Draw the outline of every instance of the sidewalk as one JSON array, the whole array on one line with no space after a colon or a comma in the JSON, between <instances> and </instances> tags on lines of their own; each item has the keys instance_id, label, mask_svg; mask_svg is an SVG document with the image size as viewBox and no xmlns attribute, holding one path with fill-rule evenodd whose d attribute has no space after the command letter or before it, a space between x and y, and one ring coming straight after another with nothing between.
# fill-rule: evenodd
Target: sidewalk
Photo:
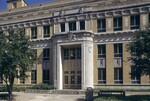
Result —
<instances>
[{"instance_id":1,"label":"sidewalk","mask_svg":"<svg viewBox=\"0 0 150 101\"><path fill-rule=\"evenodd\" d=\"M85 95L70 95L64 94L66 95L58 94L53 95L55 94L43 94L29 93L19 92L15 92L13 93L15 100L16 101L85 101L84 98L85 100Z\"/></svg>"}]
</instances>

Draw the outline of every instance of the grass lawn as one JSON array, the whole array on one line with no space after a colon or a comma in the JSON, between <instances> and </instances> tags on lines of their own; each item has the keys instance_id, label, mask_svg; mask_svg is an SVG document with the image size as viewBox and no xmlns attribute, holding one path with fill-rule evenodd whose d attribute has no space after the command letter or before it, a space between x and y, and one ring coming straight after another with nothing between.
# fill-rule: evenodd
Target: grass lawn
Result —
<instances>
[{"instance_id":1,"label":"grass lawn","mask_svg":"<svg viewBox=\"0 0 150 101\"><path fill-rule=\"evenodd\" d=\"M150 96L146 95L140 95L128 96L114 95L101 95L103 96L99 96L95 97L93 101L150 101Z\"/></svg>"}]
</instances>

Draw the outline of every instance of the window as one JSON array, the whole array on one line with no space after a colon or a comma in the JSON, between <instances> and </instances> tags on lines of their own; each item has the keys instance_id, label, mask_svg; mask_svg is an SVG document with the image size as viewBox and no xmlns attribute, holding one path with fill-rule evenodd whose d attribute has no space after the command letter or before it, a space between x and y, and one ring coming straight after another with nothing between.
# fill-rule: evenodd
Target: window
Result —
<instances>
[{"instance_id":1,"label":"window","mask_svg":"<svg viewBox=\"0 0 150 101\"><path fill-rule=\"evenodd\" d=\"M45 69L44 71L43 69L43 83L45 83L49 84L50 82L49 83L50 77L50 73L49 69Z\"/></svg>"},{"instance_id":2,"label":"window","mask_svg":"<svg viewBox=\"0 0 150 101\"><path fill-rule=\"evenodd\" d=\"M60 27L61 31L59 32L65 32L65 23L61 23L60 25L61 29Z\"/></svg>"},{"instance_id":3,"label":"window","mask_svg":"<svg viewBox=\"0 0 150 101\"><path fill-rule=\"evenodd\" d=\"M106 57L106 45L98 45L98 58L105 57Z\"/></svg>"},{"instance_id":4,"label":"window","mask_svg":"<svg viewBox=\"0 0 150 101\"><path fill-rule=\"evenodd\" d=\"M114 68L114 83L118 84L119 83L124 83L122 82L123 78L123 73L122 68Z\"/></svg>"},{"instance_id":5,"label":"window","mask_svg":"<svg viewBox=\"0 0 150 101\"><path fill-rule=\"evenodd\" d=\"M3 32L4 31L0 31L0 40L3 36L3 34L2 36Z\"/></svg>"},{"instance_id":6,"label":"window","mask_svg":"<svg viewBox=\"0 0 150 101\"><path fill-rule=\"evenodd\" d=\"M44 38L49 37L50 37L50 26L48 24L47 26L43 26L44 32Z\"/></svg>"},{"instance_id":7,"label":"window","mask_svg":"<svg viewBox=\"0 0 150 101\"><path fill-rule=\"evenodd\" d=\"M98 68L98 83L103 83L101 84L106 83L106 69L104 68Z\"/></svg>"},{"instance_id":8,"label":"window","mask_svg":"<svg viewBox=\"0 0 150 101\"><path fill-rule=\"evenodd\" d=\"M85 20L81 20L83 21L80 21L80 30L85 30Z\"/></svg>"},{"instance_id":9,"label":"window","mask_svg":"<svg viewBox=\"0 0 150 101\"><path fill-rule=\"evenodd\" d=\"M140 73L136 70L137 69L131 66L131 83L135 84L139 84L140 82Z\"/></svg>"},{"instance_id":10,"label":"window","mask_svg":"<svg viewBox=\"0 0 150 101\"><path fill-rule=\"evenodd\" d=\"M70 51L70 59L75 59L75 48L71 48Z\"/></svg>"},{"instance_id":11,"label":"window","mask_svg":"<svg viewBox=\"0 0 150 101\"><path fill-rule=\"evenodd\" d=\"M81 59L81 48L64 48L64 60L73 59Z\"/></svg>"},{"instance_id":12,"label":"window","mask_svg":"<svg viewBox=\"0 0 150 101\"><path fill-rule=\"evenodd\" d=\"M114 57L122 57L122 44L120 43L118 44L114 44Z\"/></svg>"},{"instance_id":13,"label":"window","mask_svg":"<svg viewBox=\"0 0 150 101\"><path fill-rule=\"evenodd\" d=\"M117 17L115 18L114 18L113 22L114 20L114 31L121 31L122 29L122 17Z\"/></svg>"},{"instance_id":14,"label":"window","mask_svg":"<svg viewBox=\"0 0 150 101\"><path fill-rule=\"evenodd\" d=\"M69 59L69 49L64 49L64 57L65 61L67 59Z\"/></svg>"},{"instance_id":15,"label":"window","mask_svg":"<svg viewBox=\"0 0 150 101\"><path fill-rule=\"evenodd\" d=\"M81 48L77 48L76 51L77 49L77 59L81 59Z\"/></svg>"},{"instance_id":16,"label":"window","mask_svg":"<svg viewBox=\"0 0 150 101\"><path fill-rule=\"evenodd\" d=\"M50 56L50 49L48 48L44 49L43 50L43 60L49 60Z\"/></svg>"},{"instance_id":17,"label":"window","mask_svg":"<svg viewBox=\"0 0 150 101\"><path fill-rule=\"evenodd\" d=\"M31 82L32 84L36 84L36 80L37 78L36 73L37 75L36 70L32 70L31 73Z\"/></svg>"},{"instance_id":18,"label":"window","mask_svg":"<svg viewBox=\"0 0 150 101\"><path fill-rule=\"evenodd\" d=\"M130 29L139 29L140 27L140 15L131 15L130 18Z\"/></svg>"},{"instance_id":19,"label":"window","mask_svg":"<svg viewBox=\"0 0 150 101\"><path fill-rule=\"evenodd\" d=\"M71 21L73 22L69 22L69 31L75 31L76 29L76 21Z\"/></svg>"},{"instance_id":20,"label":"window","mask_svg":"<svg viewBox=\"0 0 150 101\"><path fill-rule=\"evenodd\" d=\"M17 3L15 1L13 4L13 8L17 8Z\"/></svg>"},{"instance_id":21,"label":"window","mask_svg":"<svg viewBox=\"0 0 150 101\"><path fill-rule=\"evenodd\" d=\"M98 45L98 83L102 84L106 83L106 45Z\"/></svg>"},{"instance_id":22,"label":"window","mask_svg":"<svg viewBox=\"0 0 150 101\"><path fill-rule=\"evenodd\" d=\"M97 32L106 32L106 19L98 19L97 22Z\"/></svg>"},{"instance_id":23,"label":"window","mask_svg":"<svg viewBox=\"0 0 150 101\"><path fill-rule=\"evenodd\" d=\"M150 24L150 12L148 16L149 16L148 19L149 17L149 22Z\"/></svg>"},{"instance_id":24,"label":"window","mask_svg":"<svg viewBox=\"0 0 150 101\"><path fill-rule=\"evenodd\" d=\"M37 39L37 27L32 27L31 30L31 39Z\"/></svg>"}]
</instances>

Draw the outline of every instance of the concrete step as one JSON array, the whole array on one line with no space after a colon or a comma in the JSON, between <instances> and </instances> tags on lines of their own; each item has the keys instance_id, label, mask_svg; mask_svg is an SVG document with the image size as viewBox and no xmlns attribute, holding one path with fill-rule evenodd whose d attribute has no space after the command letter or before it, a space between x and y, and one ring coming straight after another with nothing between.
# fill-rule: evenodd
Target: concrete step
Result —
<instances>
[{"instance_id":1,"label":"concrete step","mask_svg":"<svg viewBox=\"0 0 150 101\"><path fill-rule=\"evenodd\" d=\"M69 89L66 89L62 90L54 90L54 92L52 93L57 94L85 94L85 91L83 90L75 90Z\"/></svg>"}]
</instances>

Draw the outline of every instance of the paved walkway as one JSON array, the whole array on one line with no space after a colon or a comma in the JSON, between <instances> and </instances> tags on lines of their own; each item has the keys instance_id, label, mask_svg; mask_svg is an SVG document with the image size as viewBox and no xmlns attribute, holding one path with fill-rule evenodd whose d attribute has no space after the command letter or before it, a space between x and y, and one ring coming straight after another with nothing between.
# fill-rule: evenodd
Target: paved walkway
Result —
<instances>
[{"instance_id":1,"label":"paved walkway","mask_svg":"<svg viewBox=\"0 0 150 101\"><path fill-rule=\"evenodd\" d=\"M85 101L84 98L85 100L85 95L70 95L64 94L66 95L57 94L53 95L55 94L42 94L28 93L21 92L17 93L19 92L14 92L13 94L15 97L15 101Z\"/></svg>"}]
</instances>

